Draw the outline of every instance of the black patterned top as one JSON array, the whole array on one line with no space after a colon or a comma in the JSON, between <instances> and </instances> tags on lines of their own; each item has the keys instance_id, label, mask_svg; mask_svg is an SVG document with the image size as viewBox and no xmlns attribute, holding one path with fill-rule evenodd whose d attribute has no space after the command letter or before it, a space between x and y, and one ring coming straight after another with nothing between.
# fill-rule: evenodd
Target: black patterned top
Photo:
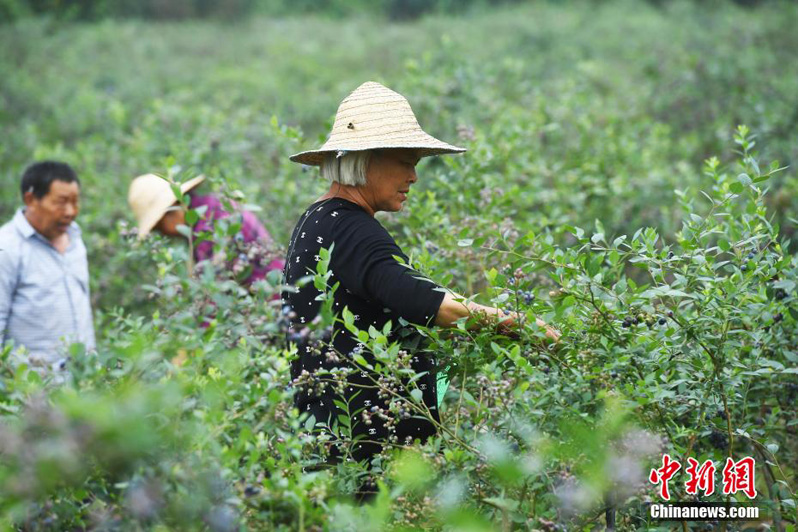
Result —
<instances>
[{"instance_id":1,"label":"black patterned top","mask_svg":"<svg viewBox=\"0 0 798 532\"><path fill-rule=\"evenodd\" d=\"M354 316L354 324L361 330L368 330L370 325L381 331L390 319L392 341L403 336L418 340L418 335L412 327L402 326L400 320L425 326L433 323L444 296L442 289L407 266L408 259L382 225L357 204L341 198L333 198L312 204L298 222L292 236L286 263L286 282L292 285L301 279L316 272L320 249L333 247L329 265L331 276L328 287L340 283L333 297L333 309L339 317L345 306ZM353 364L352 354L360 354L371 364L375 360L338 319L327 337L310 332L309 326L319 314L321 304L316 298L320 293L311 280L294 292L283 292L283 302L292 319L289 340L298 345L298 358L292 362L292 376L296 383L295 403L299 410L314 416L317 430L331 430L342 419L350 418L352 435L363 439L351 450L356 459L361 460L379 452L383 443L391 439L403 443L418 438L422 441L435 432L434 424L409 412L393 413L393 422L386 423L380 413L387 414L388 400L379 396L375 381L378 375ZM424 403L437 421L436 372L433 358L410 351L410 367L422 375L416 382ZM332 373L347 368L349 372L343 383L343 393L338 393L331 384L320 389L319 380L330 382ZM348 404L348 412L341 408L340 404ZM406 391L399 391L404 398Z\"/></svg>"}]
</instances>

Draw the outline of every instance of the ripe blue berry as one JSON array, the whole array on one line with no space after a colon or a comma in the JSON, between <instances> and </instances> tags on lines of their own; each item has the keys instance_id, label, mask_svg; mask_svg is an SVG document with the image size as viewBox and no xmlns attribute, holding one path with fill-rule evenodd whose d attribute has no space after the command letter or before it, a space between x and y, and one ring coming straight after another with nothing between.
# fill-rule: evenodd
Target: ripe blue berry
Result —
<instances>
[{"instance_id":1,"label":"ripe blue berry","mask_svg":"<svg viewBox=\"0 0 798 532\"><path fill-rule=\"evenodd\" d=\"M534 293L530 291L526 291L524 292L523 293L523 297L525 304L530 305L534 298Z\"/></svg>"},{"instance_id":2,"label":"ripe blue berry","mask_svg":"<svg viewBox=\"0 0 798 532\"><path fill-rule=\"evenodd\" d=\"M711 445L717 449L724 450L728 448L728 440L727 436L723 433L717 430L713 430L709 437L709 441Z\"/></svg>"}]
</instances>

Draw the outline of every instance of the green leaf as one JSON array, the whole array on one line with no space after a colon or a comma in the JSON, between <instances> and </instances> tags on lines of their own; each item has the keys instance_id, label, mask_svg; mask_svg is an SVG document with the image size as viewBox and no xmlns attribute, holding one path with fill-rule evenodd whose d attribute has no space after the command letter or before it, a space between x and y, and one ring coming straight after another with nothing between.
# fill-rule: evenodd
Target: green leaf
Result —
<instances>
[{"instance_id":1,"label":"green leaf","mask_svg":"<svg viewBox=\"0 0 798 532\"><path fill-rule=\"evenodd\" d=\"M179 184L174 183L170 183L170 188L174 196L175 200L175 201L180 200L182 197L182 192L180 188Z\"/></svg>"},{"instance_id":2,"label":"green leaf","mask_svg":"<svg viewBox=\"0 0 798 532\"><path fill-rule=\"evenodd\" d=\"M421 390L417 388L414 388L410 393L411 396L414 401L418 403L421 403L423 399L423 394Z\"/></svg>"},{"instance_id":3,"label":"green leaf","mask_svg":"<svg viewBox=\"0 0 798 532\"><path fill-rule=\"evenodd\" d=\"M185 220L187 225L192 226L199 220L199 216L197 212L193 209L189 209L185 214Z\"/></svg>"},{"instance_id":4,"label":"green leaf","mask_svg":"<svg viewBox=\"0 0 798 532\"><path fill-rule=\"evenodd\" d=\"M188 226L184 224L181 224L176 227L176 229L179 233L185 237L190 239L192 235L192 229Z\"/></svg>"},{"instance_id":5,"label":"green leaf","mask_svg":"<svg viewBox=\"0 0 798 532\"><path fill-rule=\"evenodd\" d=\"M494 497L482 499L484 502L490 505L501 509L508 512L513 512L517 510L519 506L519 501L504 498Z\"/></svg>"},{"instance_id":6,"label":"green leaf","mask_svg":"<svg viewBox=\"0 0 798 532\"><path fill-rule=\"evenodd\" d=\"M353 326L354 324L354 314L347 308L349 307L345 307L342 312L341 315L344 322L346 326Z\"/></svg>"}]
</instances>

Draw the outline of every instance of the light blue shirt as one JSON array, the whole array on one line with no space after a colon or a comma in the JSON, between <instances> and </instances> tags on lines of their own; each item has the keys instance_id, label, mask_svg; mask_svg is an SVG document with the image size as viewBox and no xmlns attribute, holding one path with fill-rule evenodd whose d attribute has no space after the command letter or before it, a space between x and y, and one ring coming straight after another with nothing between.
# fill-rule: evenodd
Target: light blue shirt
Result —
<instances>
[{"instance_id":1,"label":"light blue shirt","mask_svg":"<svg viewBox=\"0 0 798 532\"><path fill-rule=\"evenodd\" d=\"M23 209L19 209L11 220L0 228L0 344L13 343L25 350L14 350L16 354L32 366L54 367L67 356L67 345L73 342L83 343L87 349L95 349L95 339L90 301L87 253L77 224L73 222L67 230L70 242L65 253L59 253L48 240L38 233L25 217Z\"/></svg>"}]
</instances>

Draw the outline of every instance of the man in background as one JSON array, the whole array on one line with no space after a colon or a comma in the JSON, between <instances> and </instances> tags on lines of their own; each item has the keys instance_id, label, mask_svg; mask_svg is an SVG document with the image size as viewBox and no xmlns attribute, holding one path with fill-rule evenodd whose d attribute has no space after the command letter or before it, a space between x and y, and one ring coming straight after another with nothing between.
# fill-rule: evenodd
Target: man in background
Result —
<instances>
[{"instance_id":1,"label":"man in background","mask_svg":"<svg viewBox=\"0 0 798 532\"><path fill-rule=\"evenodd\" d=\"M88 349L95 349L95 339L90 302L87 253L75 220L79 212L80 183L74 169L62 162L44 161L31 164L22 175L21 189L24 206L17 210L13 218L0 228L0 344L14 343L14 357L36 368L64 369L68 344L79 341Z\"/></svg>"}]
</instances>

